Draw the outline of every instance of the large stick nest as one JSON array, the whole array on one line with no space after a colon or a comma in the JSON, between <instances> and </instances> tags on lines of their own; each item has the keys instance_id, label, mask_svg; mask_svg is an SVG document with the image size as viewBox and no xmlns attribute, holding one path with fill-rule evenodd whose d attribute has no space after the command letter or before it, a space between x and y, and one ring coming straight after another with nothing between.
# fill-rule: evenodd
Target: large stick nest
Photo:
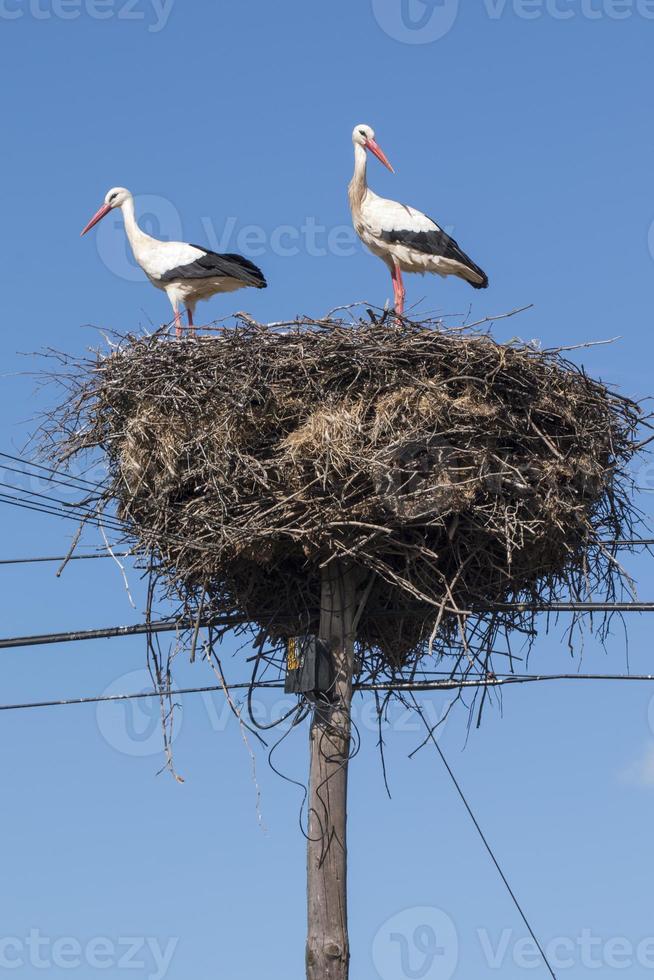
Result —
<instances>
[{"instance_id":1,"label":"large stick nest","mask_svg":"<svg viewBox=\"0 0 654 980\"><path fill-rule=\"evenodd\" d=\"M336 557L358 565L363 573L358 637L363 664L371 674L400 669L429 651L450 652L463 641L467 660L490 653L499 631L531 631L529 613L497 606L518 600L535 606L559 598L614 597L622 581L612 542L633 533L634 515L626 472L641 414L636 404L589 377L559 352L519 343L499 344L488 335L430 324L298 320L283 331L239 319L201 339L176 342L160 336L122 338L117 348L78 363L54 428L60 459L100 448L110 471L103 502L115 502L129 541L148 555L165 592L181 596L191 616L201 605L204 617L226 612L259 625L272 639L318 629L321 568Z\"/></svg>"}]
</instances>

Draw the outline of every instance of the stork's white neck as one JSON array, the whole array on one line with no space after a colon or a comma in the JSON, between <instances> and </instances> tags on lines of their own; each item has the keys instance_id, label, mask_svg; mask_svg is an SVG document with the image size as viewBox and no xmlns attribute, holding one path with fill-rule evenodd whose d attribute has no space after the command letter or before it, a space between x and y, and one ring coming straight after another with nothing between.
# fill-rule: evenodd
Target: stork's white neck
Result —
<instances>
[{"instance_id":1,"label":"stork's white neck","mask_svg":"<svg viewBox=\"0 0 654 980\"><path fill-rule=\"evenodd\" d=\"M151 236L147 235L138 225L135 214L134 201L131 196L121 206L121 210L123 215L126 233L134 254L138 257L138 253L141 247L152 240Z\"/></svg>"},{"instance_id":2,"label":"stork's white neck","mask_svg":"<svg viewBox=\"0 0 654 980\"><path fill-rule=\"evenodd\" d=\"M359 208L367 191L367 154L365 148L356 142L354 148L354 152L355 164L353 177L349 186L349 192L352 209L355 210Z\"/></svg>"}]
</instances>

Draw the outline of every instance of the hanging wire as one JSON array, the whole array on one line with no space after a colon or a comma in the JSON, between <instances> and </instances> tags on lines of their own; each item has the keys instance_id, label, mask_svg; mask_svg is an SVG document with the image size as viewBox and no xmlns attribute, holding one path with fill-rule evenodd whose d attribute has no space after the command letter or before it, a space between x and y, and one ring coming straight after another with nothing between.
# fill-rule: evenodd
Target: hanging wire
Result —
<instances>
[{"instance_id":1,"label":"hanging wire","mask_svg":"<svg viewBox=\"0 0 654 980\"><path fill-rule=\"evenodd\" d=\"M427 728L429 739L435 747L459 796L463 803L483 843L511 898L513 903L533 940L553 980L557 980L556 976L545 952L521 905L487 839L478 821L437 740L433 735L433 731L426 722L416 699L412 697L416 710Z\"/></svg>"}]
</instances>

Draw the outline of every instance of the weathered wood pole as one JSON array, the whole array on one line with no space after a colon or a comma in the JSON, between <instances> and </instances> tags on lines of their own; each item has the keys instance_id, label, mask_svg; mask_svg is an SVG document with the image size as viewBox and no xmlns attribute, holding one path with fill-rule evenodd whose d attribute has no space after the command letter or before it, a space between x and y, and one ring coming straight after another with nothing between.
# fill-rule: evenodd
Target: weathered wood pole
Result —
<instances>
[{"instance_id":1,"label":"weathered wood pole","mask_svg":"<svg viewBox=\"0 0 654 980\"><path fill-rule=\"evenodd\" d=\"M347 922L347 846L346 841L348 768L350 748L352 684L357 575L354 569L339 561L332 561L323 571L321 597L320 639L330 644L335 672L335 681L332 700L316 703L310 731L310 769L307 864L308 932L306 955L307 980L348 980L350 955Z\"/></svg>"}]
</instances>

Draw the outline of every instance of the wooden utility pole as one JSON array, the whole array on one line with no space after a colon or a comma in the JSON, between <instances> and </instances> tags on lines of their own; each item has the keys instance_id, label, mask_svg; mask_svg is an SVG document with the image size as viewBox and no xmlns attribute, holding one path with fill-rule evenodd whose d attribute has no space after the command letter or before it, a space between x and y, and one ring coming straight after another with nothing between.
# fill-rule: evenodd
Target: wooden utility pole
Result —
<instances>
[{"instance_id":1,"label":"wooden utility pole","mask_svg":"<svg viewBox=\"0 0 654 980\"><path fill-rule=\"evenodd\" d=\"M357 576L355 570L341 561L332 561L323 571L321 598L320 639L329 645L333 661L335 680L331 699L318 702L314 710L310 735L310 771L307 862L308 930L306 954L307 980L348 980L350 955L347 922L347 787L351 726L351 711Z\"/></svg>"}]
</instances>

